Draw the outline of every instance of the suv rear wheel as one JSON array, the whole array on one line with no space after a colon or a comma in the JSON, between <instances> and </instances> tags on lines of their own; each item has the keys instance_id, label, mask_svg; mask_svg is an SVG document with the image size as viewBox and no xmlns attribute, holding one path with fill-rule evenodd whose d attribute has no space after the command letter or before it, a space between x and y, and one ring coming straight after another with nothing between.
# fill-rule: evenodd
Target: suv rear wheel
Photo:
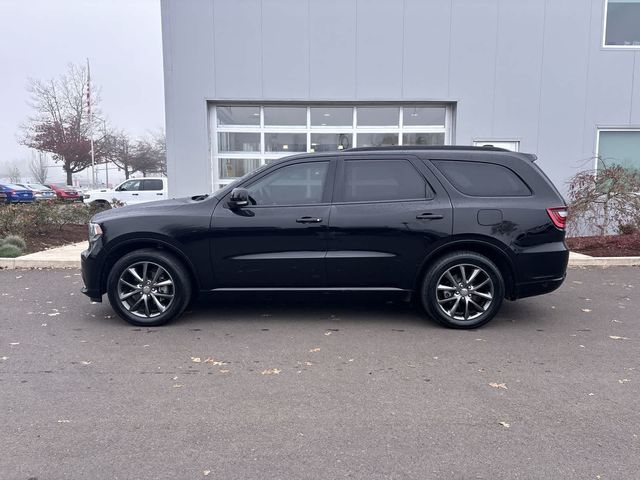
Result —
<instances>
[{"instance_id":1,"label":"suv rear wheel","mask_svg":"<svg viewBox=\"0 0 640 480\"><path fill-rule=\"evenodd\" d=\"M151 249L140 249L127 254L115 263L108 276L107 285L108 298L113 309L126 321L136 326L156 326L166 323L180 315L188 304L191 297L191 284L189 275L183 263L172 255L163 251Z\"/></svg>"},{"instance_id":2,"label":"suv rear wheel","mask_svg":"<svg viewBox=\"0 0 640 480\"><path fill-rule=\"evenodd\" d=\"M491 260L484 256L471 251L461 251L446 255L436 261L426 272L422 287L421 296L423 305L428 314L440 324L450 328L467 329L478 328L491 320L499 310L503 300L505 291L504 282L501 272Z\"/></svg>"}]
</instances>

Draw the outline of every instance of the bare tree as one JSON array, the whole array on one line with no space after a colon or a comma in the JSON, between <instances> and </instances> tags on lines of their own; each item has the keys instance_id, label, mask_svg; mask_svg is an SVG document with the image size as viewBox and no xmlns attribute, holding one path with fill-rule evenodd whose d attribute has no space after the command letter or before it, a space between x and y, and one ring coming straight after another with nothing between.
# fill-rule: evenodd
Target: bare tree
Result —
<instances>
[{"instance_id":1,"label":"bare tree","mask_svg":"<svg viewBox=\"0 0 640 480\"><path fill-rule=\"evenodd\" d=\"M48 175L48 167L45 155L41 152L37 152L37 154L32 157L29 163L29 169L32 175L36 182L42 184L46 183Z\"/></svg>"},{"instance_id":2,"label":"bare tree","mask_svg":"<svg viewBox=\"0 0 640 480\"><path fill-rule=\"evenodd\" d=\"M166 154L165 139L163 131L140 139L135 142L133 152L132 161L131 165L134 170L140 172L144 176L151 174L157 174L166 175Z\"/></svg>"},{"instance_id":3,"label":"bare tree","mask_svg":"<svg viewBox=\"0 0 640 480\"><path fill-rule=\"evenodd\" d=\"M86 101L88 78L86 67L70 64L66 73L57 78L46 81L30 80L28 90L31 96L31 105L35 113L23 127L23 144L37 150L51 153L54 161L62 163L67 176L67 184L72 184L72 174L79 172L91 166L90 142L91 128ZM104 157L104 135L95 140L94 146L96 164ZM94 108L99 99L96 91L92 87L92 107L94 117L100 113Z\"/></svg>"},{"instance_id":4,"label":"bare tree","mask_svg":"<svg viewBox=\"0 0 640 480\"><path fill-rule=\"evenodd\" d=\"M594 229L600 235L606 235L612 232L614 226L622 229L626 225L640 225L640 171L617 165L607 166L602 161L598 163L604 166L596 171L590 170L579 172L569 182L569 232L574 235Z\"/></svg>"},{"instance_id":5,"label":"bare tree","mask_svg":"<svg viewBox=\"0 0 640 480\"><path fill-rule=\"evenodd\" d=\"M105 139L105 155L108 160L124 171L125 177L127 180L135 170L133 166L134 160L134 146L128 135L124 131L108 133Z\"/></svg>"},{"instance_id":6,"label":"bare tree","mask_svg":"<svg viewBox=\"0 0 640 480\"><path fill-rule=\"evenodd\" d=\"M21 172L18 166L14 163L9 166L9 167L7 171L7 176L9 179L10 183L19 183L21 180Z\"/></svg>"}]
</instances>

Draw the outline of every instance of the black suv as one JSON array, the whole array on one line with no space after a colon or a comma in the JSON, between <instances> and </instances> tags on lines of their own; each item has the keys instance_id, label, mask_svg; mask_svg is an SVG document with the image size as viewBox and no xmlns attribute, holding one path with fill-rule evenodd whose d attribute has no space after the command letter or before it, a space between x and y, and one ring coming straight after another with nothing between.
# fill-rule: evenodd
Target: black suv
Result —
<instances>
[{"instance_id":1,"label":"black suv","mask_svg":"<svg viewBox=\"0 0 640 480\"><path fill-rule=\"evenodd\" d=\"M489 147L384 147L351 149L343 152L295 155L265 166L212 194L143 204L98 213L89 224L89 248L82 253L83 292L96 302L107 292L112 307L126 320L136 325L159 325L179 316L198 291L233 290L361 290L410 292L421 301L428 315L443 325L455 328L477 328L496 315L504 298L512 300L553 291L564 281L568 257L564 230L567 211L563 198L535 162L536 156Z\"/></svg>"}]
</instances>

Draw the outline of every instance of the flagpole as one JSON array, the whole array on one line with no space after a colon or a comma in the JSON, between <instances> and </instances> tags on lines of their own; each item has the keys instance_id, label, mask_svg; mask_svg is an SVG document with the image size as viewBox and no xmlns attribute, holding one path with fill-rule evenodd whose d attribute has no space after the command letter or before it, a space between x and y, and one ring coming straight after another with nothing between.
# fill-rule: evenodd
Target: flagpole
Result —
<instances>
[{"instance_id":1,"label":"flagpole","mask_svg":"<svg viewBox=\"0 0 640 480\"><path fill-rule=\"evenodd\" d=\"M95 166L94 140L93 135L93 114L91 110L90 82L90 69L89 60L87 57L87 104L89 125L90 135L91 157L92 171L92 183L91 187L94 188L96 183Z\"/></svg>"}]
</instances>

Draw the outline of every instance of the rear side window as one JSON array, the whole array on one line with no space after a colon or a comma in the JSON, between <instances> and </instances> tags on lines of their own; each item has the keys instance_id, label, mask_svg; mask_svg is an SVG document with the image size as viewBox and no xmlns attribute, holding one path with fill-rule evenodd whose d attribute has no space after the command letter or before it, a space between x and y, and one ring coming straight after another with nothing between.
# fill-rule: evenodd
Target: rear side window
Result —
<instances>
[{"instance_id":1,"label":"rear side window","mask_svg":"<svg viewBox=\"0 0 640 480\"><path fill-rule=\"evenodd\" d=\"M144 181L143 188L145 191L162 190L163 188L163 184L161 179L145 179Z\"/></svg>"},{"instance_id":2,"label":"rear side window","mask_svg":"<svg viewBox=\"0 0 640 480\"><path fill-rule=\"evenodd\" d=\"M341 200L347 202L358 202L418 199L433 196L430 189L423 178L411 163L406 160L345 160L344 165L344 179L342 196Z\"/></svg>"},{"instance_id":3,"label":"rear side window","mask_svg":"<svg viewBox=\"0 0 640 480\"><path fill-rule=\"evenodd\" d=\"M457 190L466 195L473 196L493 197L512 196L531 196L531 189L510 169L500 165L489 163L457 161L431 161Z\"/></svg>"}]
</instances>

